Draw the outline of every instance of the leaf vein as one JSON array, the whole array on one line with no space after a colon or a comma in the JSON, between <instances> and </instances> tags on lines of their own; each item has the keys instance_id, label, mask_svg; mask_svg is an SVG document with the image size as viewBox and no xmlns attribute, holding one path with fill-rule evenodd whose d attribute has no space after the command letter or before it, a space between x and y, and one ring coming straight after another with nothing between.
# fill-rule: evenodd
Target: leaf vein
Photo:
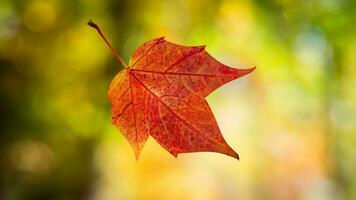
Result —
<instances>
[{"instance_id":1,"label":"leaf vein","mask_svg":"<svg viewBox=\"0 0 356 200\"><path fill-rule=\"evenodd\" d=\"M163 104L167 109L168 110L180 121L185 125L195 132L196 134L197 135L201 137L207 141L211 143L222 147L225 148L225 145L219 143L214 141L212 141L204 136L200 131L195 128L191 125L186 122L177 114L166 104L155 94L147 88L147 86L132 73L131 73L134 78L148 91Z\"/></svg>"}]
</instances>

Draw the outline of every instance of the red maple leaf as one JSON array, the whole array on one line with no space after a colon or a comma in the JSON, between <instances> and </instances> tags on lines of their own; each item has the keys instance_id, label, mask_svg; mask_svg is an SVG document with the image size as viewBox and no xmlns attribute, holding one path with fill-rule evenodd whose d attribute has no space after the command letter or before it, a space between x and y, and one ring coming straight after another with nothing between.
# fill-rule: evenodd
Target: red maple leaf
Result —
<instances>
[{"instance_id":1,"label":"red maple leaf","mask_svg":"<svg viewBox=\"0 0 356 200\"><path fill-rule=\"evenodd\" d=\"M234 69L219 62L205 51L205 46L183 46L168 42L163 37L150 40L139 47L132 55L128 67L102 33L99 27L90 20L89 25L96 29L118 58L125 68L116 75L109 86L108 96L111 104L112 118L112 123L122 132L133 148L137 159L145 143L150 135L164 148L177 158L178 153L197 152L218 152L239 159L238 155L226 142L222 136L215 118L205 98L214 90L226 83L251 72L256 68L242 69Z\"/></svg>"}]
</instances>

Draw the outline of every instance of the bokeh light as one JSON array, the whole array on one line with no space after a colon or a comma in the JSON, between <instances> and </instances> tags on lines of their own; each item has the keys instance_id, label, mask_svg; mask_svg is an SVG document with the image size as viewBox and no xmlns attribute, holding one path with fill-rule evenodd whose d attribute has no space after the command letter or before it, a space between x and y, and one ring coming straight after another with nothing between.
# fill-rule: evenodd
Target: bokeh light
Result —
<instances>
[{"instance_id":1,"label":"bokeh light","mask_svg":"<svg viewBox=\"0 0 356 200\"><path fill-rule=\"evenodd\" d=\"M354 22L356 6L353 0L321 0L301 1L279 0L268 1L256 0L205 0L166 1L112 0L74 0L70 1L48 0L31 0L25 1L1 0L0 5L0 106L1 113L0 166L0 199L193 199L307 199L356 199L356 176L354 172L356 165L356 91L356 43ZM138 162L129 144L122 135L112 124L107 92L110 80L123 68L96 32L85 24L91 19L99 24L110 41L127 63L132 52L144 42L153 38L163 36L169 41L185 45L207 45L206 50L224 64L240 68L258 66L253 73L223 86L207 97L225 140L240 154L241 162L217 153L202 153L180 154L177 159L164 150L153 138L148 139Z\"/></svg>"}]
</instances>

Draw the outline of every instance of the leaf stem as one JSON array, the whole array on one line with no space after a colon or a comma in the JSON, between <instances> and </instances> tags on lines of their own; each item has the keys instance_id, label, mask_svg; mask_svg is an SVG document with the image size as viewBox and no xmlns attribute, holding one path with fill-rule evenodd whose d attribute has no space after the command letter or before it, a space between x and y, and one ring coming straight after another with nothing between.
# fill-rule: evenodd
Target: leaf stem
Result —
<instances>
[{"instance_id":1,"label":"leaf stem","mask_svg":"<svg viewBox=\"0 0 356 200\"><path fill-rule=\"evenodd\" d=\"M129 68L128 67L121 57L118 53L112 46L108 40L106 38L102 32L100 28L97 24L90 20L87 24L93 28L97 30L97 31L104 40L106 43L110 48L113 52L114 54L121 63L125 68Z\"/></svg>"}]
</instances>

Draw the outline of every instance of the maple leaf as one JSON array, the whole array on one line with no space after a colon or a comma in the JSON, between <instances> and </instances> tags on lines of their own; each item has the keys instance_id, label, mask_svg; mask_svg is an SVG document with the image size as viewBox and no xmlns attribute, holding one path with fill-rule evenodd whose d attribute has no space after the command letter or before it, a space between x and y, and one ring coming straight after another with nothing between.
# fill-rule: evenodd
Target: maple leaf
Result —
<instances>
[{"instance_id":1,"label":"maple leaf","mask_svg":"<svg viewBox=\"0 0 356 200\"><path fill-rule=\"evenodd\" d=\"M116 75L109 86L108 95L111 104L112 118L112 123L122 132L133 148L137 159L149 136L153 137L158 143L175 157L180 153L195 152L218 152L239 159L238 155L225 141L220 131L215 118L205 98L214 90L226 83L252 72L256 68L242 69L234 69L219 62L205 51L205 46L182 46L167 41L162 37L151 40L138 47L132 55L128 66L124 62L102 33L99 27L90 20L89 25L95 28L108 45L125 68Z\"/></svg>"}]
</instances>

